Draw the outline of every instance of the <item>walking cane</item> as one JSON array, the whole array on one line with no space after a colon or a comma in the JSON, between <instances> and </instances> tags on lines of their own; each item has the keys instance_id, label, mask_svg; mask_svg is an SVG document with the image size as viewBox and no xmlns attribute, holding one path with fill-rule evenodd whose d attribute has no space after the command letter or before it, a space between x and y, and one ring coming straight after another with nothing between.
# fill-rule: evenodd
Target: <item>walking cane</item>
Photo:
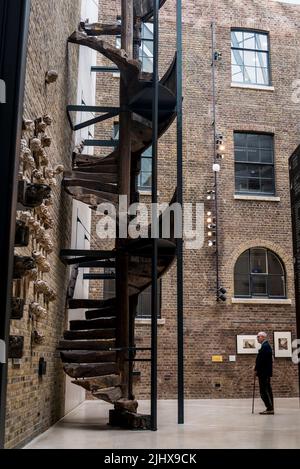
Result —
<instances>
[{"instance_id":1,"label":"walking cane","mask_svg":"<svg viewBox=\"0 0 300 469\"><path fill-rule=\"evenodd\" d=\"M256 374L254 374L253 392L252 408L252 414L254 414L255 397L255 390L256 378Z\"/></svg>"}]
</instances>

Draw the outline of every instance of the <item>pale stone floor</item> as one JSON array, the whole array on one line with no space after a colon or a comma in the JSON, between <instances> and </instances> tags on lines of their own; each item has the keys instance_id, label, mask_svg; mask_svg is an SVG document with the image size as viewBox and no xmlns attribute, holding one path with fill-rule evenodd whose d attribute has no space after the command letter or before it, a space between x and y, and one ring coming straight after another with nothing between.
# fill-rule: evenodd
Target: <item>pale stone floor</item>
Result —
<instances>
[{"instance_id":1,"label":"pale stone floor","mask_svg":"<svg viewBox=\"0 0 300 469\"><path fill-rule=\"evenodd\" d=\"M257 399L256 404L255 415L251 413L251 400L242 400L187 400L185 404L185 425L177 425L177 401L171 400L159 401L158 408L158 418L159 428L158 432L144 431L140 432L112 429L107 426L109 405L99 401L86 401L46 432L27 445L25 449L182 449L221 449L225 448L244 449L293 449L300 448L300 411L298 399L275 399L276 415L272 416L262 416L257 413L264 409L261 401ZM149 402L140 401L139 412L149 412Z\"/></svg>"}]
</instances>

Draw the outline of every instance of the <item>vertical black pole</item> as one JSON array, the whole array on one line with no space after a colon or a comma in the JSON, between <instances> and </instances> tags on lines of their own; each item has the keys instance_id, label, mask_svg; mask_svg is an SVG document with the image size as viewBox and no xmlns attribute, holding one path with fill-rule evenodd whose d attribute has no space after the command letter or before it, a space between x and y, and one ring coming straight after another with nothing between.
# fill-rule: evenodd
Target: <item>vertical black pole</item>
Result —
<instances>
[{"instance_id":1,"label":"vertical black pole","mask_svg":"<svg viewBox=\"0 0 300 469\"><path fill-rule=\"evenodd\" d=\"M212 35L212 83L213 107L213 146L214 144L213 151L214 163L217 163L217 128L216 105L216 69L215 54L216 50L215 45L215 23L213 22L211 23ZM215 203L216 234L216 296L218 302L219 300L220 277L219 272L219 240L218 205L218 174L215 170L214 175Z\"/></svg>"},{"instance_id":2,"label":"vertical black pole","mask_svg":"<svg viewBox=\"0 0 300 469\"><path fill-rule=\"evenodd\" d=\"M152 127L153 131L152 138L152 224L157 225L157 204L158 200L157 195L158 191L157 178L158 134L158 112L159 72L158 68L159 40L159 0L154 0L154 13L153 17L154 33L153 75L153 100ZM151 310L152 319L151 342L151 431L157 431L157 333L158 311L158 275L157 271L158 257L158 247L157 232L153 238L152 269L152 287Z\"/></svg>"},{"instance_id":3,"label":"vertical black pole","mask_svg":"<svg viewBox=\"0 0 300 469\"><path fill-rule=\"evenodd\" d=\"M178 424L184 424L184 315L183 310L184 306L183 301L183 239L177 239L177 317L178 325L177 329L178 335ZM182 140L183 134L183 109L182 102L183 98L182 85L182 6L182 0L177 0L177 184L178 202L183 208L183 144Z\"/></svg>"},{"instance_id":4,"label":"vertical black pole","mask_svg":"<svg viewBox=\"0 0 300 469\"><path fill-rule=\"evenodd\" d=\"M30 4L30 0L1 0L0 5L0 78L6 85L5 103L0 102L0 131L3 138L1 144L1 161L0 184L1 189L0 210L0 218L1 222L0 237L1 278L0 287L0 335L1 347L4 351L4 356L0 357L0 448L4 447L5 439L6 390L7 386L7 347L9 335L11 290L14 246L17 193L17 179L21 136L26 59L27 38L28 32Z\"/></svg>"}]
</instances>

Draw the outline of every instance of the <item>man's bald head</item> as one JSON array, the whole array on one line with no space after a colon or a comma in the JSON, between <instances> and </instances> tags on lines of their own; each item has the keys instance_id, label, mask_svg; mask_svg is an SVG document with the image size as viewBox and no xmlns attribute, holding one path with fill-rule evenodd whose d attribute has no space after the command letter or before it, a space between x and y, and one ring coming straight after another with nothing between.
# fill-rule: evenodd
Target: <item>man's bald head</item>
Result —
<instances>
[{"instance_id":1,"label":"man's bald head","mask_svg":"<svg viewBox=\"0 0 300 469\"><path fill-rule=\"evenodd\" d=\"M265 341L267 337L267 333L262 331L257 334L257 339L260 344Z\"/></svg>"}]
</instances>

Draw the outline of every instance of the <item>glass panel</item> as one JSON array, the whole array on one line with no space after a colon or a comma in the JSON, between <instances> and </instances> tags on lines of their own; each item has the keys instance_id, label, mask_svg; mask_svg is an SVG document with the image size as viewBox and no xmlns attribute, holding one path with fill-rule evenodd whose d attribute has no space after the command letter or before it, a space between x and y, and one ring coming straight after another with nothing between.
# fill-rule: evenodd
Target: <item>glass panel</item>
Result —
<instances>
[{"instance_id":1,"label":"glass panel","mask_svg":"<svg viewBox=\"0 0 300 469\"><path fill-rule=\"evenodd\" d=\"M275 193L274 182L273 180L268 180L262 179L261 182L261 192L265 194L269 194L273 195Z\"/></svg>"},{"instance_id":2,"label":"glass panel","mask_svg":"<svg viewBox=\"0 0 300 469\"><path fill-rule=\"evenodd\" d=\"M142 28L142 39L154 40L153 39L154 29L154 27L153 23L143 23Z\"/></svg>"},{"instance_id":3,"label":"glass panel","mask_svg":"<svg viewBox=\"0 0 300 469\"><path fill-rule=\"evenodd\" d=\"M147 172L151 173L152 171L152 158L142 158L141 161L141 169L143 172Z\"/></svg>"},{"instance_id":4,"label":"glass panel","mask_svg":"<svg viewBox=\"0 0 300 469\"><path fill-rule=\"evenodd\" d=\"M152 186L152 174L150 173L141 173L141 180L140 185L141 183L141 187L146 188L151 188Z\"/></svg>"},{"instance_id":5,"label":"glass panel","mask_svg":"<svg viewBox=\"0 0 300 469\"><path fill-rule=\"evenodd\" d=\"M236 147L246 147L247 145L247 134L245 133L236 133L238 132L234 133L234 143Z\"/></svg>"},{"instance_id":6,"label":"glass panel","mask_svg":"<svg viewBox=\"0 0 300 469\"><path fill-rule=\"evenodd\" d=\"M248 180L246 179L238 178L237 176L236 181L236 191L239 192L247 192L248 190Z\"/></svg>"},{"instance_id":7,"label":"glass panel","mask_svg":"<svg viewBox=\"0 0 300 469\"><path fill-rule=\"evenodd\" d=\"M257 52L256 55L256 65L260 67L261 68L268 68L268 54L264 52Z\"/></svg>"},{"instance_id":8,"label":"glass panel","mask_svg":"<svg viewBox=\"0 0 300 469\"><path fill-rule=\"evenodd\" d=\"M272 276L268 276L268 295L271 297L284 297L285 295L285 280L284 276L276 275Z\"/></svg>"},{"instance_id":9,"label":"glass panel","mask_svg":"<svg viewBox=\"0 0 300 469\"><path fill-rule=\"evenodd\" d=\"M273 151L271 150L261 150L260 155L261 153L261 162L264 163L273 163Z\"/></svg>"},{"instance_id":10,"label":"glass panel","mask_svg":"<svg viewBox=\"0 0 300 469\"><path fill-rule=\"evenodd\" d=\"M256 83L256 74L255 67L251 67L247 66L249 67L245 67L244 72L244 78L245 82L250 83Z\"/></svg>"},{"instance_id":11,"label":"glass panel","mask_svg":"<svg viewBox=\"0 0 300 469\"><path fill-rule=\"evenodd\" d=\"M269 73L267 68L257 68L257 84L265 85L269 85L270 82L269 77Z\"/></svg>"},{"instance_id":12,"label":"glass panel","mask_svg":"<svg viewBox=\"0 0 300 469\"><path fill-rule=\"evenodd\" d=\"M139 297L137 309L137 317L140 318L151 318L151 289L152 291L151 285L150 287L140 294ZM159 300L158 305L159 303L158 314L158 318L161 318L160 298L161 296L161 281L158 281L158 290Z\"/></svg>"},{"instance_id":13,"label":"glass panel","mask_svg":"<svg viewBox=\"0 0 300 469\"><path fill-rule=\"evenodd\" d=\"M256 39L257 49L261 50L268 51L268 35L266 34L258 34L257 32L256 37Z\"/></svg>"},{"instance_id":14,"label":"glass panel","mask_svg":"<svg viewBox=\"0 0 300 469\"><path fill-rule=\"evenodd\" d=\"M249 179L249 191L256 192L260 192L260 180L258 179Z\"/></svg>"},{"instance_id":15,"label":"glass panel","mask_svg":"<svg viewBox=\"0 0 300 469\"><path fill-rule=\"evenodd\" d=\"M262 166L261 169L261 177L264 178L268 178L273 179L274 171L273 167L271 166Z\"/></svg>"},{"instance_id":16,"label":"glass panel","mask_svg":"<svg viewBox=\"0 0 300 469\"><path fill-rule=\"evenodd\" d=\"M260 147L266 149L273 149L273 136L271 135L267 135L261 134L259 137L259 139Z\"/></svg>"},{"instance_id":17,"label":"glass panel","mask_svg":"<svg viewBox=\"0 0 300 469\"><path fill-rule=\"evenodd\" d=\"M147 56L148 57L153 57L154 49L154 45L153 41L143 41L143 54Z\"/></svg>"},{"instance_id":18,"label":"glass panel","mask_svg":"<svg viewBox=\"0 0 300 469\"><path fill-rule=\"evenodd\" d=\"M254 49L256 48L255 33L253 32L244 32L244 48L249 49Z\"/></svg>"},{"instance_id":19,"label":"glass panel","mask_svg":"<svg viewBox=\"0 0 300 469\"><path fill-rule=\"evenodd\" d=\"M144 72L149 73L153 73L153 58L151 59L147 58L143 58L142 63L142 68Z\"/></svg>"},{"instance_id":20,"label":"glass panel","mask_svg":"<svg viewBox=\"0 0 300 469\"><path fill-rule=\"evenodd\" d=\"M256 53L251 51L245 51L244 54L244 65L252 67L256 65L255 61Z\"/></svg>"},{"instance_id":21,"label":"glass panel","mask_svg":"<svg viewBox=\"0 0 300 469\"><path fill-rule=\"evenodd\" d=\"M236 176L240 178L241 177L247 177L248 175L248 165L244 164L236 164L235 166Z\"/></svg>"},{"instance_id":22,"label":"glass panel","mask_svg":"<svg viewBox=\"0 0 300 469\"><path fill-rule=\"evenodd\" d=\"M260 176L260 167L257 165L248 165L248 177L251 178L259 178Z\"/></svg>"},{"instance_id":23,"label":"glass panel","mask_svg":"<svg viewBox=\"0 0 300 469\"><path fill-rule=\"evenodd\" d=\"M248 161L251 162L260 162L260 157L259 150L257 149L249 150L248 151Z\"/></svg>"},{"instance_id":24,"label":"glass panel","mask_svg":"<svg viewBox=\"0 0 300 469\"><path fill-rule=\"evenodd\" d=\"M267 273L266 267L266 250L264 249L255 248L250 250L250 269L252 274L259 273Z\"/></svg>"},{"instance_id":25,"label":"glass panel","mask_svg":"<svg viewBox=\"0 0 300 469\"><path fill-rule=\"evenodd\" d=\"M232 31L231 36L232 43L232 47L243 47L243 32L239 31Z\"/></svg>"},{"instance_id":26,"label":"glass panel","mask_svg":"<svg viewBox=\"0 0 300 469\"><path fill-rule=\"evenodd\" d=\"M280 261L274 252L268 251L268 270L269 274L271 274L284 275L284 274L281 262Z\"/></svg>"},{"instance_id":27,"label":"glass panel","mask_svg":"<svg viewBox=\"0 0 300 469\"><path fill-rule=\"evenodd\" d=\"M236 149L235 152L235 159L236 161L247 162L247 151L245 150Z\"/></svg>"},{"instance_id":28,"label":"glass panel","mask_svg":"<svg viewBox=\"0 0 300 469\"><path fill-rule=\"evenodd\" d=\"M266 296L267 294L267 276L263 275L252 275L251 278L251 292L253 296Z\"/></svg>"},{"instance_id":29,"label":"glass panel","mask_svg":"<svg viewBox=\"0 0 300 469\"><path fill-rule=\"evenodd\" d=\"M249 250L245 252L238 258L238 259L235 266L235 274L249 274Z\"/></svg>"},{"instance_id":30,"label":"glass panel","mask_svg":"<svg viewBox=\"0 0 300 469\"><path fill-rule=\"evenodd\" d=\"M253 148L259 148L259 135L255 134L247 134L247 146Z\"/></svg>"},{"instance_id":31,"label":"glass panel","mask_svg":"<svg viewBox=\"0 0 300 469\"><path fill-rule=\"evenodd\" d=\"M234 288L235 296L250 296L250 286L249 275L235 275L235 286Z\"/></svg>"}]
</instances>

